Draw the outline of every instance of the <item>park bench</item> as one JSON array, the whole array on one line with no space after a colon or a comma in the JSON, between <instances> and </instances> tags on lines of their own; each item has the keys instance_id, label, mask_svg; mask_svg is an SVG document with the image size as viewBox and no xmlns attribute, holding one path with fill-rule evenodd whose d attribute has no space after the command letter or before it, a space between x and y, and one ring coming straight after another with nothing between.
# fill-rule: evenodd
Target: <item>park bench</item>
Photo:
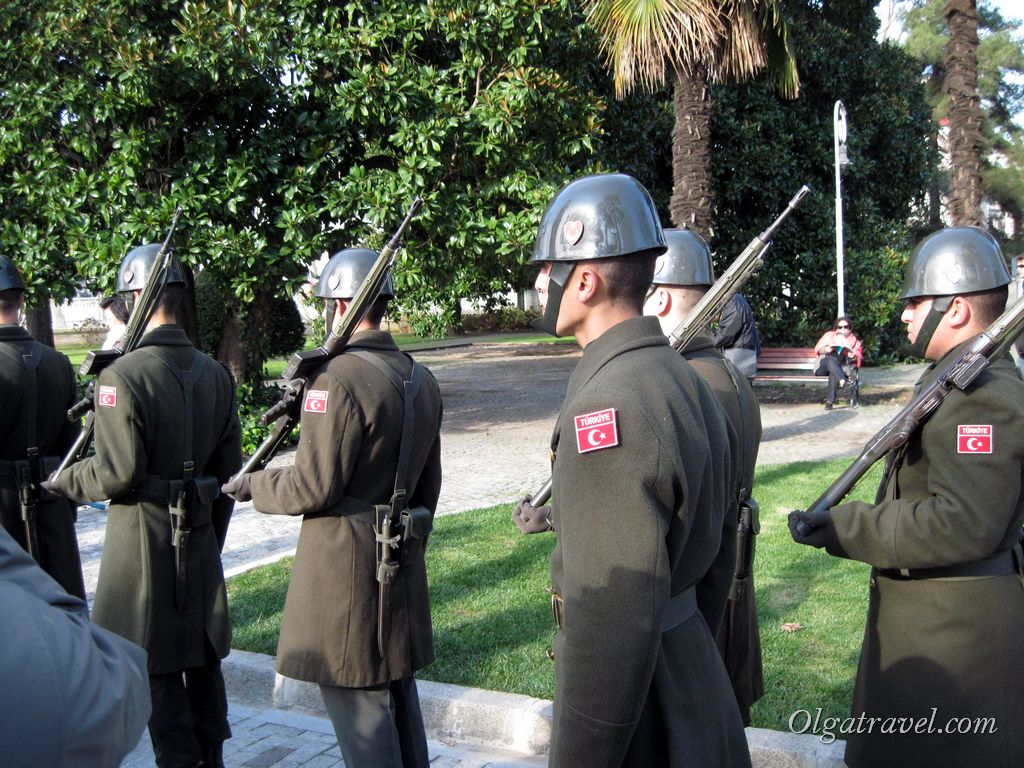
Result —
<instances>
[{"instance_id":1,"label":"park bench","mask_svg":"<svg viewBox=\"0 0 1024 768\"><path fill-rule=\"evenodd\" d=\"M817 356L813 348L762 348L757 361L757 372L752 381L756 384L827 384L829 377L813 375L818 365ZM839 397L848 397L852 408L859 402L859 372L855 365L844 365L849 383L838 391Z\"/></svg>"}]
</instances>

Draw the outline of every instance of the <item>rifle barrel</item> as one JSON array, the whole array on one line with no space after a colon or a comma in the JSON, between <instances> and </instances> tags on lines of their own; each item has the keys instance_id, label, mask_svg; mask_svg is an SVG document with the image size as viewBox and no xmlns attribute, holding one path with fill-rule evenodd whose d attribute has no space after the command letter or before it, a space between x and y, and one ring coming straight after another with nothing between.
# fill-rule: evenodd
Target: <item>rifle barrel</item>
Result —
<instances>
[{"instance_id":1,"label":"rifle barrel","mask_svg":"<svg viewBox=\"0 0 1024 768\"><path fill-rule=\"evenodd\" d=\"M923 386L901 410L869 440L861 454L827 489L806 511L814 513L829 509L842 501L870 468L882 457L905 444L916 429L940 404L946 395L954 388L966 390L994 359L1001 357L1024 328L1024 298L1020 298L983 332L974 337L966 347Z\"/></svg>"}]
</instances>

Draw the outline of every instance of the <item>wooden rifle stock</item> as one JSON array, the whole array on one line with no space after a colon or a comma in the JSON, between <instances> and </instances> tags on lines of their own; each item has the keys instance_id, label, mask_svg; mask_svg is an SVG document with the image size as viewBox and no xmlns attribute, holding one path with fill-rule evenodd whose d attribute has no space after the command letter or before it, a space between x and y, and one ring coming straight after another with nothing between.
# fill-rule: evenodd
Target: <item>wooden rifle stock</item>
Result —
<instances>
[{"instance_id":1,"label":"wooden rifle stock","mask_svg":"<svg viewBox=\"0 0 1024 768\"><path fill-rule=\"evenodd\" d=\"M857 458L806 511L810 516L821 515L844 499L864 474L882 457L905 444L923 421L936 410L947 394L953 389L966 390L993 360L1003 355L1024 328L1024 299L1020 299L1009 308L987 329L972 339L966 347L913 396L911 401L871 438ZM806 522L797 524L797 531L805 537L817 527Z\"/></svg>"},{"instance_id":2,"label":"wooden rifle stock","mask_svg":"<svg viewBox=\"0 0 1024 768\"><path fill-rule=\"evenodd\" d=\"M270 433L234 477L238 477L264 468L299 421L299 406L309 376L329 359L341 353L378 296L393 265L404 231L412 219L422 208L423 200L417 195L400 225L379 255L340 319L334 324L322 345L316 349L292 355L282 375L287 381L281 400L265 412L260 419L262 424L275 423Z\"/></svg>"}]
</instances>

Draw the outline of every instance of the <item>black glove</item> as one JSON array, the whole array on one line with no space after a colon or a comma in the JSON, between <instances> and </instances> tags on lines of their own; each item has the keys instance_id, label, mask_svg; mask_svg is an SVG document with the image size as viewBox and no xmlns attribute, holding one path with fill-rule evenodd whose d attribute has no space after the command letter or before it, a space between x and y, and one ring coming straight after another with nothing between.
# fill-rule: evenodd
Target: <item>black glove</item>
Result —
<instances>
[{"instance_id":1,"label":"black glove","mask_svg":"<svg viewBox=\"0 0 1024 768\"><path fill-rule=\"evenodd\" d=\"M827 540L827 525L829 518L829 511L825 510L814 513L810 513L799 510L791 511L788 517L788 523L791 536L795 542L819 548L825 547Z\"/></svg>"},{"instance_id":2,"label":"black glove","mask_svg":"<svg viewBox=\"0 0 1024 768\"><path fill-rule=\"evenodd\" d=\"M545 505L538 507L534 507L530 504L531 496L526 496L519 502L512 515L512 520L523 533L529 534L554 530L550 519L551 513L551 505Z\"/></svg>"},{"instance_id":3,"label":"black glove","mask_svg":"<svg viewBox=\"0 0 1024 768\"><path fill-rule=\"evenodd\" d=\"M251 474L242 474L226 483L221 486L221 492L240 502L244 502L252 500L251 485Z\"/></svg>"}]
</instances>

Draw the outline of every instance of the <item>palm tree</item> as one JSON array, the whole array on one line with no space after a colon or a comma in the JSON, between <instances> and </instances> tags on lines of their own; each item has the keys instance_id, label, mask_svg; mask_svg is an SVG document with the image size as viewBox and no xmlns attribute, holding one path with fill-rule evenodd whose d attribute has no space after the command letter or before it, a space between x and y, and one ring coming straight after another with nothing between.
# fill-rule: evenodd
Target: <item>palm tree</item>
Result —
<instances>
[{"instance_id":1,"label":"palm tree","mask_svg":"<svg viewBox=\"0 0 1024 768\"><path fill-rule=\"evenodd\" d=\"M745 79L764 69L774 74L783 96L795 97L800 89L797 71L778 0L586 0L587 17L601 35L606 66L613 72L617 97L621 97L638 86L652 91L665 83L670 70L674 76L673 108L675 121L672 133L673 189L669 207L673 225L689 227L710 239L712 235L713 205L710 180L710 133L711 101L710 84Z\"/></svg>"},{"instance_id":2,"label":"palm tree","mask_svg":"<svg viewBox=\"0 0 1024 768\"><path fill-rule=\"evenodd\" d=\"M945 17L949 35L945 55L946 73L944 85L949 101L949 147L951 167L950 190L950 211L953 225L981 225L982 173L982 150L984 142L977 74L979 38L977 33L979 17L975 0L945 0Z\"/></svg>"}]
</instances>

